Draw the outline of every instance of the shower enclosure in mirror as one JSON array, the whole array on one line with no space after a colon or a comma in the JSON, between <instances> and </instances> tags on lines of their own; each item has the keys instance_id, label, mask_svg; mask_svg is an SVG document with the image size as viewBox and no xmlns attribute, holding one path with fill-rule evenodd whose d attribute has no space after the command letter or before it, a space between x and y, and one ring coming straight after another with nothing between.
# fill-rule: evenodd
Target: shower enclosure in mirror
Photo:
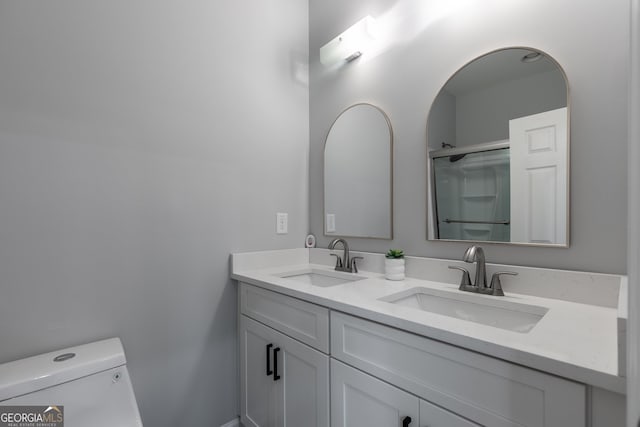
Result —
<instances>
[{"instance_id":1,"label":"shower enclosure in mirror","mask_svg":"<svg viewBox=\"0 0 640 427\"><path fill-rule=\"evenodd\" d=\"M555 61L545 53L529 48L510 48L496 51L475 59L453 75L441 90L433 103L429 114L427 131L429 158L428 239L511 243L566 247L569 243L569 131L568 88L564 72Z\"/></svg>"},{"instance_id":2,"label":"shower enclosure in mirror","mask_svg":"<svg viewBox=\"0 0 640 427\"><path fill-rule=\"evenodd\" d=\"M480 151L452 155L448 154L433 158L433 172L435 185L436 213L439 238L453 240L497 241L510 242L510 210L509 147L505 143L503 148L497 147L487 147Z\"/></svg>"},{"instance_id":3,"label":"shower enclosure in mirror","mask_svg":"<svg viewBox=\"0 0 640 427\"><path fill-rule=\"evenodd\" d=\"M329 131L325 142L324 163L324 225L325 235L334 236L392 239L392 129L388 118L382 110L370 104L361 103L349 107L338 116Z\"/></svg>"}]
</instances>

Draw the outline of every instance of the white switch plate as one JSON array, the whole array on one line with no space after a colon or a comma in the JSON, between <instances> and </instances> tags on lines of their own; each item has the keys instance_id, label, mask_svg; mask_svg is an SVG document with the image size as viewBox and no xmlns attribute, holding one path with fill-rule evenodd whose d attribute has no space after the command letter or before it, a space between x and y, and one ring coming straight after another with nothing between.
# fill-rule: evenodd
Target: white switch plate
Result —
<instances>
[{"instance_id":1,"label":"white switch plate","mask_svg":"<svg viewBox=\"0 0 640 427\"><path fill-rule=\"evenodd\" d=\"M335 232L335 214L327 214L326 221L326 229L327 233Z\"/></svg>"},{"instance_id":2,"label":"white switch plate","mask_svg":"<svg viewBox=\"0 0 640 427\"><path fill-rule=\"evenodd\" d=\"M286 213L277 213L277 217L276 232L278 234L287 234L288 232L288 214Z\"/></svg>"}]
</instances>

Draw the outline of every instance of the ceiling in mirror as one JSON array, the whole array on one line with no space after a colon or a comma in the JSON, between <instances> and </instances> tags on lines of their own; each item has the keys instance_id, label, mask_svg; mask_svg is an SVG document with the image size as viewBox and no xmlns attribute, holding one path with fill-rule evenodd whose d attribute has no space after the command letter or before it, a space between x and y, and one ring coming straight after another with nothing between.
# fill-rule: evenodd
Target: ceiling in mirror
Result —
<instances>
[{"instance_id":1,"label":"ceiling in mirror","mask_svg":"<svg viewBox=\"0 0 640 427\"><path fill-rule=\"evenodd\" d=\"M324 157L324 225L325 235L334 236L392 239L392 129L388 118L384 112L376 106L362 103L351 106L340 114L330 128L326 139Z\"/></svg>"},{"instance_id":2,"label":"ceiling in mirror","mask_svg":"<svg viewBox=\"0 0 640 427\"><path fill-rule=\"evenodd\" d=\"M563 71L554 59L543 52L528 48L510 48L491 52L472 61L454 74L440 91L432 104L428 119L427 140L429 155L428 238L432 240L451 240L510 243L567 247L569 243L569 128L568 85Z\"/></svg>"}]
</instances>

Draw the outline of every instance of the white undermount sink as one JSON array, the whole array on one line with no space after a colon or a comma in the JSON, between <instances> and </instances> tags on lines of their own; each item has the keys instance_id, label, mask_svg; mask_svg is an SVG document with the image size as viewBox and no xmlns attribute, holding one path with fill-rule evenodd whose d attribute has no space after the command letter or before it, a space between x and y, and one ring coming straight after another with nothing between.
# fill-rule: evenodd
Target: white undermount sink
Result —
<instances>
[{"instance_id":1,"label":"white undermount sink","mask_svg":"<svg viewBox=\"0 0 640 427\"><path fill-rule=\"evenodd\" d=\"M305 269L301 270L277 274L276 276L315 286L323 287L327 287L339 285L364 279L366 277L357 276L351 273L313 269Z\"/></svg>"},{"instance_id":2,"label":"white undermount sink","mask_svg":"<svg viewBox=\"0 0 640 427\"><path fill-rule=\"evenodd\" d=\"M443 291L422 287L415 287L380 299L380 300L398 305L473 322L521 333L527 333L538 323L547 312L548 308L504 300L499 297L489 296L485 297L460 291L459 293Z\"/></svg>"}]
</instances>

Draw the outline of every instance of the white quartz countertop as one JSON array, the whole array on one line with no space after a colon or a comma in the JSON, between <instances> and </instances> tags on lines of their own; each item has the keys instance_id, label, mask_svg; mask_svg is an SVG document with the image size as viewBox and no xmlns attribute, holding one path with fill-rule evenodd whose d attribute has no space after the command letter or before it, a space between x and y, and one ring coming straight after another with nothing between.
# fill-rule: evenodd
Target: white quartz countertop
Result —
<instances>
[{"instance_id":1,"label":"white quartz countertop","mask_svg":"<svg viewBox=\"0 0 640 427\"><path fill-rule=\"evenodd\" d=\"M451 293L453 297L460 292L455 284L408 277L402 281L388 281L381 272L361 271L356 274L365 279L329 287L314 286L291 278L277 277L285 273L310 269L334 271L330 266L305 262L304 257L292 257L295 264L271 266L267 263L232 262L232 278L247 283L387 325L535 369L620 393L625 393L625 378L618 376L618 310L614 308L551 298L509 292L505 286L505 297L472 294L478 298L488 298L543 307L549 310L528 333L516 332L393 304L378 299L416 287L423 287Z\"/></svg>"}]
</instances>

